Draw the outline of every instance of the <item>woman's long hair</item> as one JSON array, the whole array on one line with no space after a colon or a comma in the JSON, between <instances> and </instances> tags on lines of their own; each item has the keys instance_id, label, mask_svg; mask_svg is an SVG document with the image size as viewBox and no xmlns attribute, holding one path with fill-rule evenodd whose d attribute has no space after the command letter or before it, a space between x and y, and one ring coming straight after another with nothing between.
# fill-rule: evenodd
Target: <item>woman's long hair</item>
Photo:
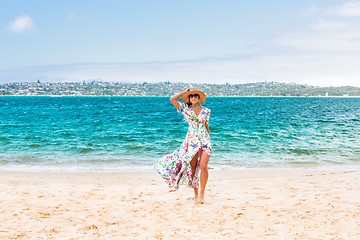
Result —
<instances>
[{"instance_id":1,"label":"woman's long hair","mask_svg":"<svg viewBox=\"0 0 360 240\"><path fill-rule=\"evenodd\" d=\"M192 105L191 100L190 102L190 98L189 95L186 103L188 107L191 107Z\"/></svg>"}]
</instances>

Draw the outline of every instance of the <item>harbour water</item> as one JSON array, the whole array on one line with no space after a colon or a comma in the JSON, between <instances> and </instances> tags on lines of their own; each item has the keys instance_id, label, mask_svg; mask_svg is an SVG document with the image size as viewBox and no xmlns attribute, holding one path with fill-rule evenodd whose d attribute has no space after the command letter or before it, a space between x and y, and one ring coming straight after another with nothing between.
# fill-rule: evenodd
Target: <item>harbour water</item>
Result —
<instances>
[{"instance_id":1,"label":"harbour water","mask_svg":"<svg viewBox=\"0 0 360 240\"><path fill-rule=\"evenodd\" d=\"M187 131L187 124L169 101L169 97L0 97L0 170L49 171L104 171L149 170L157 159L175 150L183 141ZM211 109L210 128L213 152L210 159L209 167L217 169L222 168L261 168L265 167L286 168L334 168L354 169L360 167L360 98L312 98L226 97L208 97L205 106Z\"/></svg>"}]
</instances>

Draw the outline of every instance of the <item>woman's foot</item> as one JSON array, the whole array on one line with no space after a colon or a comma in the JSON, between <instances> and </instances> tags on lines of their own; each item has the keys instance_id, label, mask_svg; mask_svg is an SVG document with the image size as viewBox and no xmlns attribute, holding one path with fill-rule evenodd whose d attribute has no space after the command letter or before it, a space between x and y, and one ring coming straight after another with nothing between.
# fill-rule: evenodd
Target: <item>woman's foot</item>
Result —
<instances>
[{"instance_id":1,"label":"woman's foot","mask_svg":"<svg viewBox=\"0 0 360 240\"><path fill-rule=\"evenodd\" d=\"M204 196L200 196L197 198L197 202L201 204L204 204Z\"/></svg>"}]
</instances>

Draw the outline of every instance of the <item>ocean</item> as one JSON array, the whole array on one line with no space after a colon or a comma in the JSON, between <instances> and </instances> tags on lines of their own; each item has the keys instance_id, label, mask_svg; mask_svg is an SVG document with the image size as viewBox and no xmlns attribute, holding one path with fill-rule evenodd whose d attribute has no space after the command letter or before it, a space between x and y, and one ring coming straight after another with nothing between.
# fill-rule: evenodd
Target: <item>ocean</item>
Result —
<instances>
[{"instance_id":1,"label":"ocean","mask_svg":"<svg viewBox=\"0 0 360 240\"><path fill-rule=\"evenodd\" d=\"M168 97L9 97L0 97L0 170L11 171L105 171L105 172L150 170L155 162L164 155L172 153L184 140L188 126L170 102ZM320 98L288 97L208 97L204 106L211 109L210 130L213 152L210 158L209 167L215 169L252 168L310 168L333 169L360 169L360 98L340 98L324 97Z\"/></svg>"}]
</instances>

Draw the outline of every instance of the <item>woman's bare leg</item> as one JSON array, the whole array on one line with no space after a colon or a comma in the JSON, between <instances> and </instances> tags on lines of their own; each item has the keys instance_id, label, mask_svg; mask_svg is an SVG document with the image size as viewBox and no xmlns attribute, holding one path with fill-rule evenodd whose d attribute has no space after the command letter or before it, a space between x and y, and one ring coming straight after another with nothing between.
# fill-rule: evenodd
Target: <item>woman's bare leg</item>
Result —
<instances>
[{"instance_id":1,"label":"woman's bare leg","mask_svg":"<svg viewBox=\"0 0 360 240\"><path fill-rule=\"evenodd\" d=\"M192 180L193 180L195 173L197 165L199 153L198 151L190 162L190 164L192 171ZM198 188L195 188L194 186L194 190L195 200L197 200L198 194Z\"/></svg>"},{"instance_id":2,"label":"woman's bare leg","mask_svg":"<svg viewBox=\"0 0 360 240\"><path fill-rule=\"evenodd\" d=\"M208 178L208 164L210 156L205 152L201 149L199 152L200 156L200 171L201 169L200 176L200 194L198 198L198 202L200 203L204 203L204 194Z\"/></svg>"}]
</instances>

